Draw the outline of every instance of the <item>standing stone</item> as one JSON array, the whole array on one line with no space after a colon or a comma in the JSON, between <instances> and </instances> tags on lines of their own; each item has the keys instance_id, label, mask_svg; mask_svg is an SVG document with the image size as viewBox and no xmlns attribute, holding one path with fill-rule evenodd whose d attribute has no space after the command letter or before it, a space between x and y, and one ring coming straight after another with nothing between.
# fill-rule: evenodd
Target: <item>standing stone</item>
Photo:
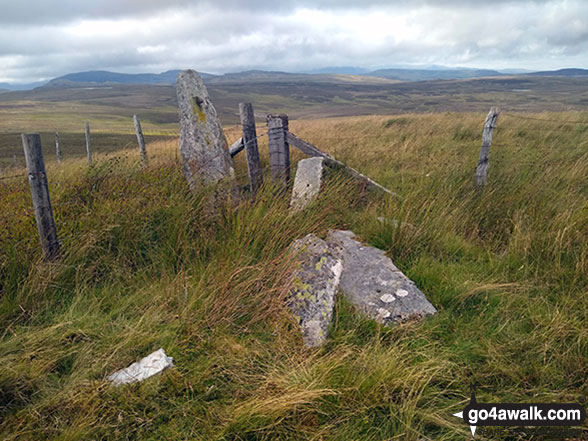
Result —
<instances>
[{"instance_id":1,"label":"standing stone","mask_svg":"<svg viewBox=\"0 0 588 441\"><path fill-rule=\"evenodd\" d=\"M293 277L292 288L287 297L288 306L300 325L305 346L310 347L316 347L325 343L329 327L332 320L335 299L342 271L341 251L339 247L328 243L312 234L310 234L294 242L291 247L292 252L296 253L296 259L299 265Z\"/></svg>"},{"instance_id":2,"label":"standing stone","mask_svg":"<svg viewBox=\"0 0 588 441\"><path fill-rule=\"evenodd\" d=\"M320 157L315 157L299 160L295 177L290 205L295 212L303 209L318 195L321 186L324 168L324 158Z\"/></svg>"},{"instance_id":3,"label":"standing stone","mask_svg":"<svg viewBox=\"0 0 588 441\"><path fill-rule=\"evenodd\" d=\"M180 151L184 173L192 189L196 189L199 183L206 185L216 183L226 178L234 179L234 164L227 147L227 142L216 112L203 81L201 77L193 70L187 70L181 72L178 76L176 87L180 122Z\"/></svg>"},{"instance_id":4,"label":"standing stone","mask_svg":"<svg viewBox=\"0 0 588 441\"><path fill-rule=\"evenodd\" d=\"M327 240L340 246L343 250L343 262L344 268L341 278L340 289L356 308L382 324L399 323L419 319L427 315L437 313L436 309L410 279L401 272L385 254L382 250L362 244L354 239L355 235L350 231L336 231L329 232Z\"/></svg>"}]
</instances>

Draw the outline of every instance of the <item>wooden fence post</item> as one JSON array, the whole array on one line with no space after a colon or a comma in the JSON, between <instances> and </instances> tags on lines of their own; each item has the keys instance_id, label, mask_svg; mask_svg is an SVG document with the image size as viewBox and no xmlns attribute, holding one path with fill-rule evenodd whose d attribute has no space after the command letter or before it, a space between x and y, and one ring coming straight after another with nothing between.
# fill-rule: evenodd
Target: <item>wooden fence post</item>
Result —
<instances>
[{"instance_id":1,"label":"wooden fence post","mask_svg":"<svg viewBox=\"0 0 588 441\"><path fill-rule=\"evenodd\" d=\"M288 184L290 176L290 170L289 147L285 139L286 139L283 118L271 115L268 115L267 120L269 146L270 168L272 179L278 182L282 182L285 186Z\"/></svg>"},{"instance_id":2,"label":"wooden fence post","mask_svg":"<svg viewBox=\"0 0 588 441\"><path fill-rule=\"evenodd\" d=\"M38 231L42 248L46 259L51 259L59 256L59 245L53 213L50 200L46 172L42 152L40 134L26 134L22 133L22 140L27 168L30 187L33 203Z\"/></svg>"},{"instance_id":3,"label":"wooden fence post","mask_svg":"<svg viewBox=\"0 0 588 441\"><path fill-rule=\"evenodd\" d=\"M496 107L492 107L487 115L484 126L482 140L482 145L476 171L476 184L479 188L486 184L486 178L489 165L490 145L491 147L493 129L496 127L499 113L499 109Z\"/></svg>"},{"instance_id":4,"label":"wooden fence post","mask_svg":"<svg viewBox=\"0 0 588 441\"><path fill-rule=\"evenodd\" d=\"M58 163L61 163L62 161L62 155L60 145L59 133L56 130L55 135L55 139L56 155Z\"/></svg>"},{"instance_id":5,"label":"wooden fence post","mask_svg":"<svg viewBox=\"0 0 588 441\"><path fill-rule=\"evenodd\" d=\"M138 142L139 147L142 161L146 161L147 160L147 156L145 142L142 130L140 121L136 114L133 117L134 124Z\"/></svg>"},{"instance_id":6,"label":"wooden fence post","mask_svg":"<svg viewBox=\"0 0 588 441\"><path fill-rule=\"evenodd\" d=\"M90 133L90 129L89 122L86 122L85 127L85 135L86 147L88 162L89 165L92 165L92 157L91 146Z\"/></svg>"},{"instance_id":7,"label":"wooden fence post","mask_svg":"<svg viewBox=\"0 0 588 441\"><path fill-rule=\"evenodd\" d=\"M245 147L245 149L248 171L252 194L255 195L263 183L263 175L259 155L254 115L253 108L251 103L240 103L239 106L240 117L243 135L242 142Z\"/></svg>"}]
</instances>

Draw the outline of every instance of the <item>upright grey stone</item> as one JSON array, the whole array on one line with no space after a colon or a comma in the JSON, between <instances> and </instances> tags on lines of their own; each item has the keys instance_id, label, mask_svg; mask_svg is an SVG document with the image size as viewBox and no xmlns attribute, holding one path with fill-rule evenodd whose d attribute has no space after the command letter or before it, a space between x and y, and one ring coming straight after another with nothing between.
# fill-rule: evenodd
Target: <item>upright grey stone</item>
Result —
<instances>
[{"instance_id":1,"label":"upright grey stone","mask_svg":"<svg viewBox=\"0 0 588 441\"><path fill-rule=\"evenodd\" d=\"M199 183L205 184L214 184L226 178L234 179L234 164L227 147L227 142L216 112L201 77L194 70L187 70L181 72L178 76L176 88L180 121L180 150L184 173L192 189L196 188Z\"/></svg>"},{"instance_id":2,"label":"upright grey stone","mask_svg":"<svg viewBox=\"0 0 588 441\"><path fill-rule=\"evenodd\" d=\"M437 313L436 309L410 279L401 272L385 254L382 250L365 245L355 240L353 231L330 231L327 240L340 246L343 250L343 262L344 268L341 278L340 289L352 304L370 317L383 324L399 323L421 318L427 315Z\"/></svg>"},{"instance_id":3,"label":"upright grey stone","mask_svg":"<svg viewBox=\"0 0 588 441\"><path fill-rule=\"evenodd\" d=\"M293 276L293 286L287 298L287 304L301 327L304 343L307 347L316 347L325 343L328 331L332 318L335 299L342 271L341 251L339 247L328 243L312 234L310 234L292 243L291 249L296 255L298 266Z\"/></svg>"},{"instance_id":4,"label":"upright grey stone","mask_svg":"<svg viewBox=\"0 0 588 441\"><path fill-rule=\"evenodd\" d=\"M319 157L314 157L301 160L298 163L293 188L290 206L296 211L304 209L319 193L321 186L324 169L323 163L325 158Z\"/></svg>"}]
</instances>

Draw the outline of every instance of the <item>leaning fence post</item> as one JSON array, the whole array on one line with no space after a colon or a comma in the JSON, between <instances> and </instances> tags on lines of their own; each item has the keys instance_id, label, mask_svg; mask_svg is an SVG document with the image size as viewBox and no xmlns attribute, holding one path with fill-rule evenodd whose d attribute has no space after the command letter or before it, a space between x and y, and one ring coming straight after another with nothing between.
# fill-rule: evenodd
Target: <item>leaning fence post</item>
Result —
<instances>
[{"instance_id":1,"label":"leaning fence post","mask_svg":"<svg viewBox=\"0 0 588 441\"><path fill-rule=\"evenodd\" d=\"M42 152L40 134L26 134L22 133L22 141L24 150L29 182L33 203L38 231L42 248L46 259L51 259L59 256L59 245L53 213L50 200L46 172Z\"/></svg>"},{"instance_id":2,"label":"leaning fence post","mask_svg":"<svg viewBox=\"0 0 588 441\"><path fill-rule=\"evenodd\" d=\"M62 161L62 155L60 145L59 133L56 130L55 135L55 142L56 152L56 156L58 163L61 163Z\"/></svg>"},{"instance_id":3,"label":"leaning fence post","mask_svg":"<svg viewBox=\"0 0 588 441\"><path fill-rule=\"evenodd\" d=\"M499 109L496 107L492 107L487 116L484 125L482 140L482 145L476 171L476 185L479 187L486 185L486 178L489 165L489 160L490 148L492 140L492 133L494 128L496 127L499 113Z\"/></svg>"},{"instance_id":4,"label":"leaning fence post","mask_svg":"<svg viewBox=\"0 0 588 441\"><path fill-rule=\"evenodd\" d=\"M147 160L147 156L145 142L142 130L140 121L136 114L133 117L134 124L138 142L139 147L142 161L146 161Z\"/></svg>"},{"instance_id":5,"label":"leaning fence post","mask_svg":"<svg viewBox=\"0 0 588 441\"><path fill-rule=\"evenodd\" d=\"M91 141L90 139L90 129L89 122L86 122L85 127L85 133L86 149L87 153L88 163L90 166L92 163Z\"/></svg>"},{"instance_id":6,"label":"leaning fence post","mask_svg":"<svg viewBox=\"0 0 588 441\"><path fill-rule=\"evenodd\" d=\"M254 115L253 108L251 103L239 103L239 109L243 135L242 142L245 147L245 149L248 171L252 194L255 195L263 183L263 175L259 155Z\"/></svg>"},{"instance_id":7,"label":"leaning fence post","mask_svg":"<svg viewBox=\"0 0 588 441\"><path fill-rule=\"evenodd\" d=\"M267 121L269 146L270 168L272 178L276 181L281 182L285 185L289 182L290 172L289 147L285 140L285 132L283 119L277 116L269 115L268 114Z\"/></svg>"}]
</instances>

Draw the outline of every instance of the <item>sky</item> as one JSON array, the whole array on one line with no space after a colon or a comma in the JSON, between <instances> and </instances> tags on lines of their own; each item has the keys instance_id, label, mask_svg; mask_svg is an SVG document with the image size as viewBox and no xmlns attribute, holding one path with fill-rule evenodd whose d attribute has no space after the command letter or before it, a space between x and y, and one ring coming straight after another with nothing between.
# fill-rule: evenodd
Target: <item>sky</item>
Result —
<instances>
[{"instance_id":1,"label":"sky","mask_svg":"<svg viewBox=\"0 0 588 441\"><path fill-rule=\"evenodd\" d=\"M130 73L166 71L170 69L189 68L216 74L254 69L300 72L331 66L357 66L369 69L436 65L499 69L518 68L534 70L548 70L569 67L588 68L588 0L528 0L524 1L492 0L317 0L313 1L223 0L208 1L162 0L0 0L0 82L23 83L47 80L67 73L91 70L107 70Z\"/></svg>"}]
</instances>

